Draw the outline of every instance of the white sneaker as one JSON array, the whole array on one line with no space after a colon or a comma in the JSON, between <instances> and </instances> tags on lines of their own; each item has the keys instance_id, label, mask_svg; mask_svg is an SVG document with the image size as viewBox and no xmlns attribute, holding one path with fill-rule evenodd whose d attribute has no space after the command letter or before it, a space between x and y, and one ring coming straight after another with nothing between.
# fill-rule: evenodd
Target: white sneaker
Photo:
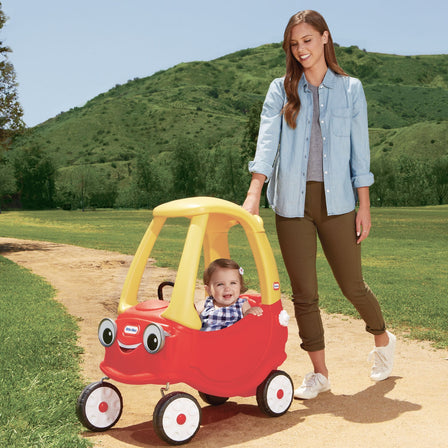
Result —
<instances>
[{"instance_id":1,"label":"white sneaker","mask_svg":"<svg viewBox=\"0 0 448 448\"><path fill-rule=\"evenodd\" d=\"M389 377L392 371L394 362L394 357L396 342L396 338L391 332L387 331L389 342L387 346L381 347L376 347L370 352L368 360L371 361L373 358L373 362L374 361L370 376L372 380L377 381L381 381Z\"/></svg>"},{"instance_id":2,"label":"white sneaker","mask_svg":"<svg viewBox=\"0 0 448 448\"><path fill-rule=\"evenodd\" d=\"M327 391L331 388L329 380L325 376L320 373L311 372L306 375L301 386L294 391L294 397L300 399L311 399L316 397L319 393Z\"/></svg>"}]
</instances>

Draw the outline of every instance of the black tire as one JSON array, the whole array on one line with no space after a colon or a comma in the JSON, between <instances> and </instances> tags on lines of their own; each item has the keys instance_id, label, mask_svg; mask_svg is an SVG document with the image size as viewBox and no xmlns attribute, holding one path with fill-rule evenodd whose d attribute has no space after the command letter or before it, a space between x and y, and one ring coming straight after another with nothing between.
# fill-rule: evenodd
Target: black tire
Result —
<instances>
[{"instance_id":1,"label":"black tire","mask_svg":"<svg viewBox=\"0 0 448 448\"><path fill-rule=\"evenodd\" d=\"M224 397L216 396L208 394L198 391L199 394L202 400L208 404L215 406L218 406L223 404L230 398L228 397Z\"/></svg>"},{"instance_id":2,"label":"black tire","mask_svg":"<svg viewBox=\"0 0 448 448\"><path fill-rule=\"evenodd\" d=\"M76 406L76 411L79 421L87 428L96 432L105 431L113 426L117 423L121 416L123 408L123 402L121 394L116 386L108 382L100 381L92 383L85 387L78 398Z\"/></svg>"},{"instance_id":3,"label":"black tire","mask_svg":"<svg viewBox=\"0 0 448 448\"><path fill-rule=\"evenodd\" d=\"M199 429L201 420L201 409L196 399L188 393L173 392L163 397L157 404L154 410L153 417L153 424L156 434L164 441L172 445L178 445L186 443L192 439Z\"/></svg>"},{"instance_id":4,"label":"black tire","mask_svg":"<svg viewBox=\"0 0 448 448\"><path fill-rule=\"evenodd\" d=\"M292 402L294 389L292 380L286 372L276 370L271 372L265 380L258 386L256 396L258 405L261 411L267 415L273 417L280 416L287 412Z\"/></svg>"}]
</instances>

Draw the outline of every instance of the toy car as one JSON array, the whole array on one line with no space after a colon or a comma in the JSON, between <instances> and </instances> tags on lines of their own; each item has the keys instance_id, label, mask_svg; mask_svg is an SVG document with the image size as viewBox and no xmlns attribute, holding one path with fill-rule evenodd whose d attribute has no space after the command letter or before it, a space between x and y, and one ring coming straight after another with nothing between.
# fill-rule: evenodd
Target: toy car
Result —
<instances>
[{"instance_id":1,"label":"toy car","mask_svg":"<svg viewBox=\"0 0 448 448\"><path fill-rule=\"evenodd\" d=\"M198 197L173 201L156 207L153 211L153 218L138 248L127 275L118 307L119 314L116 321L106 318L100 322L98 332L99 340L105 348L105 356L100 367L106 378L87 386L78 397L77 412L80 421L92 431L103 431L112 427L120 418L123 406L122 397L117 387L104 380L109 378L122 383L167 385L153 413L153 427L160 438L173 445L185 443L192 439L200 427L201 409L195 397L183 392L164 393L170 384L183 382L197 390L207 404L220 405L233 396L249 397L255 395L259 408L268 416L279 416L288 411L293 398L293 384L288 374L277 369L286 358L285 347L287 336L288 315L282 307L277 266L260 217L252 215L236 204L216 198ZM262 316L249 315L228 328L210 332L200 331L201 320L194 306L194 295L202 248L205 265L218 258L230 258L228 232L234 225L242 225L254 257L260 284L260 294L245 295L251 303L263 308ZM170 302L163 299L163 288L170 283L163 282L158 289L159 299L137 302L138 290L149 255L167 218L188 217L190 222L175 282L170 284L173 288Z\"/></svg>"}]
</instances>

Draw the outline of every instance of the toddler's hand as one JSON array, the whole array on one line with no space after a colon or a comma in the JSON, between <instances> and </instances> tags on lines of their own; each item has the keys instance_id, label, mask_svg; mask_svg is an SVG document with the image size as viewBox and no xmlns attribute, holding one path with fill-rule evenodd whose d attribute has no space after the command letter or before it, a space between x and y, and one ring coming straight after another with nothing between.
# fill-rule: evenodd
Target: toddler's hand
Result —
<instances>
[{"instance_id":1,"label":"toddler's hand","mask_svg":"<svg viewBox=\"0 0 448 448\"><path fill-rule=\"evenodd\" d=\"M261 307L252 307L247 310L246 315L251 314L257 316L261 316L263 313L263 311Z\"/></svg>"}]
</instances>

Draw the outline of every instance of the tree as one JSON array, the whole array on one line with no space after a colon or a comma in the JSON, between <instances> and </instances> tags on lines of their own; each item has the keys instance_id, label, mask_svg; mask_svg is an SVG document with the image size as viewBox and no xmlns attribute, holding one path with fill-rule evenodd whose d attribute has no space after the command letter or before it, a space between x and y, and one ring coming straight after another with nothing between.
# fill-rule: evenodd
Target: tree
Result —
<instances>
[{"instance_id":1,"label":"tree","mask_svg":"<svg viewBox=\"0 0 448 448\"><path fill-rule=\"evenodd\" d=\"M29 149L23 149L17 152L14 151L14 169L17 186L21 199L22 203L25 208L34 209L51 208L53 205L55 186L55 168L53 162L50 157L37 147Z\"/></svg>"},{"instance_id":2,"label":"tree","mask_svg":"<svg viewBox=\"0 0 448 448\"><path fill-rule=\"evenodd\" d=\"M372 161L371 170L374 174L375 178L374 184L370 188L371 203L375 206L386 206L397 205L396 193L396 168L391 160L383 157L378 160Z\"/></svg>"},{"instance_id":3,"label":"tree","mask_svg":"<svg viewBox=\"0 0 448 448\"><path fill-rule=\"evenodd\" d=\"M56 204L64 209L76 209L80 208L84 211L87 208L91 207L112 208L115 204L118 192L118 185L116 181L111 179L103 172L89 165L81 165L59 170L56 185L56 196L55 200Z\"/></svg>"},{"instance_id":4,"label":"tree","mask_svg":"<svg viewBox=\"0 0 448 448\"><path fill-rule=\"evenodd\" d=\"M210 150L204 159L203 173L206 181L205 190L207 195L221 198L241 204L244 200L250 178L246 166L241 163L241 154L238 145L229 138L227 142L224 138L223 140Z\"/></svg>"},{"instance_id":5,"label":"tree","mask_svg":"<svg viewBox=\"0 0 448 448\"><path fill-rule=\"evenodd\" d=\"M199 148L193 143L187 140L177 141L173 154L173 181L174 193L177 198L182 198L195 196L202 191L204 184L204 174L201 168L201 158L199 152Z\"/></svg>"},{"instance_id":6,"label":"tree","mask_svg":"<svg viewBox=\"0 0 448 448\"><path fill-rule=\"evenodd\" d=\"M12 136L18 131L24 129L24 124L22 120L23 112L22 108L18 100L16 76L13 65L8 59L8 55L11 51L10 47L5 46L0 39L0 148L5 149L9 146ZM8 19L4 13L0 1L0 31L3 27Z\"/></svg>"},{"instance_id":7,"label":"tree","mask_svg":"<svg viewBox=\"0 0 448 448\"><path fill-rule=\"evenodd\" d=\"M166 185L162 180L154 157L150 156L150 151L140 152L137 158L136 171L136 184L139 194L140 199L146 207L153 208L158 205L163 201Z\"/></svg>"},{"instance_id":8,"label":"tree","mask_svg":"<svg viewBox=\"0 0 448 448\"><path fill-rule=\"evenodd\" d=\"M441 158L436 160L435 159L432 169L432 174L434 179L433 184L435 189L438 205L445 204L448 199L448 155Z\"/></svg>"},{"instance_id":9,"label":"tree","mask_svg":"<svg viewBox=\"0 0 448 448\"><path fill-rule=\"evenodd\" d=\"M252 105L249 111L248 116L248 120L246 124L242 144L241 156L244 164L248 162L248 161L252 160L255 155L258 134L259 130L260 116L263 104L260 100Z\"/></svg>"},{"instance_id":10,"label":"tree","mask_svg":"<svg viewBox=\"0 0 448 448\"><path fill-rule=\"evenodd\" d=\"M244 135L242 143L241 158L244 165L247 166L247 163L254 158L256 151L258 135L259 131L260 117L262 111L263 103L259 101L252 105L249 112ZM264 196L264 207L268 209L269 205L266 194L267 184L265 183L262 190L262 196Z\"/></svg>"},{"instance_id":11,"label":"tree","mask_svg":"<svg viewBox=\"0 0 448 448\"><path fill-rule=\"evenodd\" d=\"M0 205L1 205L2 199L7 196L13 194L16 190L16 186L14 174L13 169L10 165L0 161ZM0 214L1 212L1 207L0 208Z\"/></svg>"}]
</instances>

